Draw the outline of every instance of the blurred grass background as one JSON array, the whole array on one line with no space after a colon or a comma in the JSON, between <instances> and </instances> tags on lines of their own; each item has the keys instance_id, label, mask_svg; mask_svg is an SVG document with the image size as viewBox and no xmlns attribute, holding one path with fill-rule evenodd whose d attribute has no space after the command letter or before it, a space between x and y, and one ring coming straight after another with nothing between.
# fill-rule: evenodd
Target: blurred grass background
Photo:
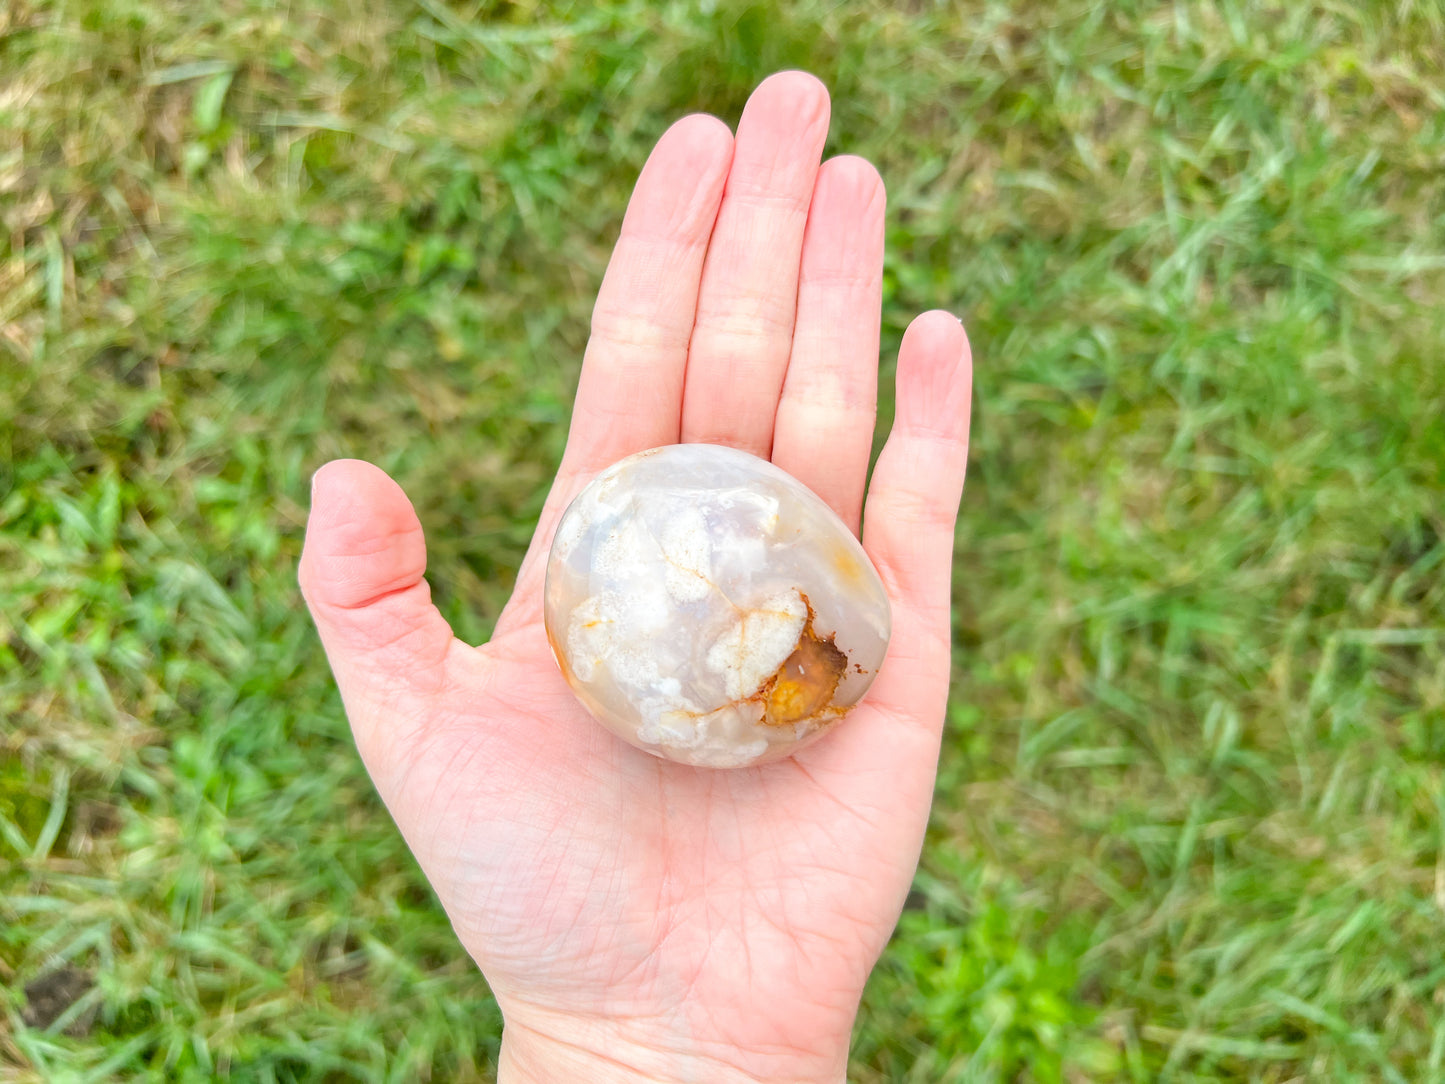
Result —
<instances>
[{"instance_id":1,"label":"blurred grass background","mask_svg":"<svg viewBox=\"0 0 1445 1084\"><path fill-rule=\"evenodd\" d=\"M734 123L751 86L778 67L814 70L836 96L830 148L872 157L891 192L884 358L913 312L942 305L966 316L978 361L976 439L958 546L956 677L930 842L900 932L873 978L855 1036L852 1081L1445 1081L1445 360L1445 8L1434 0L868 3L511 3L476 0L7 0L0 29L0 1080L491 1080L501 1021L364 776L294 582L310 470L338 454L377 460L405 484L429 533L434 594L463 637L483 640L507 593L561 445L590 305L633 179L655 137L681 112L705 108Z\"/></svg>"}]
</instances>

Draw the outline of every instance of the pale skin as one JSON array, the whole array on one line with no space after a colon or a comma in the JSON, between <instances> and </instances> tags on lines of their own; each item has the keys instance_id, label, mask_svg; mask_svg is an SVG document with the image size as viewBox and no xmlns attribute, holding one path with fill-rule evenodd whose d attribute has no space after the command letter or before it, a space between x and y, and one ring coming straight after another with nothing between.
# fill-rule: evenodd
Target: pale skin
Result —
<instances>
[{"instance_id":1,"label":"pale skin","mask_svg":"<svg viewBox=\"0 0 1445 1084\"><path fill-rule=\"evenodd\" d=\"M659 141L638 180L596 302L565 455L513 593L487 645L460 642L430 601L422 526L401 488L374 465L338 460L317 471L300 577L368 772L505 1014L499 1078L505 1084L538 1081L842 1082L851 1030L866 979L897 921L918 860L930 805L948 686L953 527L965 476L971 376L969 344L960 321L942 310L919 315L905 333L898 359L896 418L864 499L877 392L885 194L877 170L856 156L819 162L829 122L828 93L813 76L789 71L766 79L749 99L735 136L721 120L700 114L677 121ZM872 692L834 732L783 762L724 772L661 761L612 737L576 703L551 656L541 619L545 558L560 512L598 470L634 451L681 441L725 443L771 459L822 496L861 537L890 595L894 633Z\"/></svg>"}]
</instances>

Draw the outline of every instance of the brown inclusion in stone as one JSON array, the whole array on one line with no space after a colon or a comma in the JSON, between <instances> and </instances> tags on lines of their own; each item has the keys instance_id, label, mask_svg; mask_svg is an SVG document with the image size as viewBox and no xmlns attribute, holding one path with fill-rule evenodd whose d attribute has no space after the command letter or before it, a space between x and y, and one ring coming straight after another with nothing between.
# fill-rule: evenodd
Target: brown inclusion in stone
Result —
<instances>
[{"instance_id":1,"label":"brown inclusion in stone","mask_svg":"<svg viewBox=\"0 0 1445 1084\"><path fill-rule=\"evenodd\" d=\"M825 639L819 638L814 631L812 607L809 603L809 615L797 646L762 690L765 708L763 723L774 726L791 725L805 721L827 708L847 667L848 656L836 647L831 636Z\"/></svg>"}]
</instances>

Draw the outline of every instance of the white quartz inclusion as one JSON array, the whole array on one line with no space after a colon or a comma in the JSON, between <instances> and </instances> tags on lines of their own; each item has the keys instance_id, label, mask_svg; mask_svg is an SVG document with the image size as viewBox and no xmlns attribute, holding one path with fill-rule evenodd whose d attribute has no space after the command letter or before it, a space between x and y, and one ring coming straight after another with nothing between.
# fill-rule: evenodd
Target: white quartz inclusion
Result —
<instances>
[{"instance_id":1,"label":"white quartz inclusion","mask_svg":"<svg viewBox=\"0 0 1445 1084\"><path fill-rule=\"evenodd\" d=\"M602 472L564 512L549 557L544 609L547 632L564 675L584 706L616 735L658 756L704 767L739 766L784 756L830 727L862 696L885 656L889 634L888 600L876 572L848 527L811 491L783 471L747 453L715 445L675 445L630 456Z\"/></svg>"},{"instance_id":2,"label":"white quartz inclusion","mask_svg":"<svg viewBox=\"0 0 1445 1084\"><path fill-rule=\"evenodd\" d=\"M706 664L709 669L723 675L725 693L733 699L742 698L759 689L792 653L803 633L807 615L807 605L800 591L794 590L764 600L754 609L744 610L707 652Z\"/></svg>"}]
</instances>

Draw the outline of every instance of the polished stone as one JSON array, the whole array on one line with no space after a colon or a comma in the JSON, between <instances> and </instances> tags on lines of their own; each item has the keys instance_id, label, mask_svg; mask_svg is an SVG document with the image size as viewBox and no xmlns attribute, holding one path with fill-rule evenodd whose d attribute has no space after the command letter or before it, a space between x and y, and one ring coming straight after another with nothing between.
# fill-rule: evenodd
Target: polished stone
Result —
<instances>
[{"instance_id":1,"label":"polished stone","mask_svg":"<svg viewBox=\"0 0 1445 1084\"><path fill-rule=\"evenodd\" d=\"M646 451L620 461L599 474L565 511L549 554L544 611L548 637L565 678L588 711L618 736L655 755L698 766L733 768L786 756L832 727L863 696L884 659L890 632L889 604L881 581L853 533L817 496L781 469L746 453L717 445L683 444Z\"/></svg>"}]
</instances>

